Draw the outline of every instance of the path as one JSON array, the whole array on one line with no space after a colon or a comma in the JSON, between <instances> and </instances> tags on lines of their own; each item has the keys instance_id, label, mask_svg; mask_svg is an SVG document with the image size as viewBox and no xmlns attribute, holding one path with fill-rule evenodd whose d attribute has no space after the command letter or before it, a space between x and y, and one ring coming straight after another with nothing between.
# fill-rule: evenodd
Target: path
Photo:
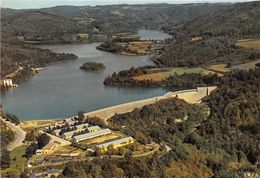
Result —
<instances>
[{"instance_id":1,"label":"path","mask_svg":"<svg viewBox=\"0 0 260 178\"><path fill-rule=\"evenodd\" d=\"M7 147L8 151L11 151L17 147L21 146L22 145L26 135L26 132L17 125L16 125L5 120L1 117L2 121L10 128L15 132L15 140L8 145Z\"/></svg>"}]
</instances>

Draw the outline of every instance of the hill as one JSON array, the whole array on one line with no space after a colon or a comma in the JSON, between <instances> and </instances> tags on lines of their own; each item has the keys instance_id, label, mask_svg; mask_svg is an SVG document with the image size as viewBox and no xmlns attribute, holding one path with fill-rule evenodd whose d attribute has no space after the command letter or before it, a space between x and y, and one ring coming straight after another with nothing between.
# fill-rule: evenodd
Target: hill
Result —
<instances>
[{"instance_id":1,"label":"hill","mask_svg":"<svg viewBox=\"0 0 260 178\"><path fill-rule=\"evenodd\" d=\"M12 39L11 41L15 41L18 36L26 39L24 40L47 42L69 42L75 40L78 34L85 33L89 34L90 37L97 34L107 35L111 35L128 32L133 33L141 28L156 29L161 29L162 26L190 20L196 17L202 16L208 13L217 11L217 10L226 8L226 6L222 4L195 4L179 5L159 4L137 5L124 5L97 6L93 7L87 6L80 7L74 6L60 6L56 7L32 10L22 10L2 9L2 24L1 24L3 40ZM96 40L94 36L91 40Z\"/></svg>"},{"instance_id":2,"label":"hill","mask_svg":"<svg viewBox=\"0 0 260 178\"><path fill-rule=\"evenodd\" d=\"M260 30L259 32L260 26L260 2L255 2L241 3L237 3L229 6L225 9L210 13L205 16L201 16L194 19L186 23L177 25L178 26L172 26L168 28L169 32L184 34L191 36L201 34L199 35L208 34L214 36L223 36L243 38L260 38Z\"/></svg>"}]
</instances>

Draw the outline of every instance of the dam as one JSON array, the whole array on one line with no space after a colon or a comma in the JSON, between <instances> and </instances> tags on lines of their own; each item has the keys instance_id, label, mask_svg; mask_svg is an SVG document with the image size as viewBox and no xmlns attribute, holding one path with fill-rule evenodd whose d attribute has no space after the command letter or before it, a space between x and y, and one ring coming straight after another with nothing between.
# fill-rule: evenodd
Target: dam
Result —
<instances>
[{"instance_id":1,"label":"dam","mask_svg":"<svg viewBox=\"0 0 260 178\"><path fill-rule=\"evenodd\" d=\"M197 87L196 89L184 90L173 92L169 92L161 96L149 98L150 99L145 99L126 103L113 106L86 113L85 112L85 116L92 117L98 117L105 121L105 122L110 118L116 114L121 114L125 113L130 112L137 108L141 108L147 105L153 104L163 99L176 98L182 99L189 103L193 104L200 103L202 98L208 95L214 90L218 87L214 86L210 86L208 87Z\"/></svg>"}]
</instances>

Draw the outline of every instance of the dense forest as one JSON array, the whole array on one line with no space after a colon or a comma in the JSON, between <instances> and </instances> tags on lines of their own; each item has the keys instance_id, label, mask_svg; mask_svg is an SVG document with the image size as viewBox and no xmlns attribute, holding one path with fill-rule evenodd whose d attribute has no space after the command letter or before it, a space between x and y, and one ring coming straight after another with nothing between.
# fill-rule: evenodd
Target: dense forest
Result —
<instances>
[{"instance_id":1,"label":"dense forest","mask_svg":"<svg viewBox=\"0 0 260 178\"><path fill-rule=\"evenodd\" d=\"M7 126L1 119L0 122L0 136L1 146L0 165L1 169L4 169L9 167L10 165L10 153L7 149L7 145L12 142L15 138L15 132L8 127ZM13 115L6 115L2 110L2 108L1 107L0 116L4 119L9 119L10 121L9 116L13 117L11 116Z\"/></svg>"},{"instance_id":2,"label":"dense forest","mask_svg":"<svg viewBox=\"0 0 260 178\"><path fill-rule=\"evenodd\" d=\"M197 41L193 41L189 38L190 39L181 39L174 42L164 47L164 49L161 55L153 59L156 64L158 65L174 67L188 67L201 66L205 66L213 64L224 63L230 65L234 65L243 63L255 60L260 58L260 54L259 51L253 50L240 49L235 46L237 39L232 38L223 36L217 37L213 37L208 35L204 35L202 40Z\"/></svg>"},{"instance_id":3,"label":"dense forest","mask_svg":"<svg viewBox=\"0 0 260 178\"><path fill-rule=\"evenodd\" d=\"M88 62L81 65L83 66L80 66L80 70L81 69L85 71L92 72L99 72L105 69L105 68L104 64L100 63L92 62Z\"/></svg>"},{"instance_id":4,"label":"dense forest","mask_svg":"<svg viewBox=\"0 0 260 178\"><path fill-rule=\"evenodd\" d=\"M221 79L218 89L209 96L202 105L191 105L182 100L176 99L169 99L160 101L155 104L149 105L125 114L116 115L110 119L110 123L115 130L119 130L133 137L140 143L146 143L155 142L163 146L168 146L171 148L167 154L160 156L156 154L151 157L143 158L133 158L129 152L123 159L109 158L97 159L92 162L71 163L67 165L61 177L116 177L196 177L243 177L245 173L259 173L260 165L259 166L260 124L260 69L246 71L238 71L232 72ZM181 119L183 122L176 122L176 119ZM207 106L210 110L210 114L207 113Z\"/></svg>"}]
</instances>

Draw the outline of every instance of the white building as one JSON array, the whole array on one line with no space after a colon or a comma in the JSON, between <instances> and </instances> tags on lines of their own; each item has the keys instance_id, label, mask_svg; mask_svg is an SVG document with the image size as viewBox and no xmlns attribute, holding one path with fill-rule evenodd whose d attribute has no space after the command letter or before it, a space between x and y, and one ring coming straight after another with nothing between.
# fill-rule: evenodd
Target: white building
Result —
<instances>
[{"instance_id":1,"label":"white building","mask_svg":"<svg viewBox=\"0 0 260 178\"><path fill-rule=\"evenodd\" d=\"M83 124L78 125L74 126L78 129L75 130L63 133L61 137L64 139L68 139L67 140L71 138L73 135L73 134L81 131L85 129L87 129L87 128L89 124L87 123L85 123ZM72 127L74 127L73 125Z\"/></svg>"},{"instance_id":2,"label":"white building","mask_svg":"<svg viewBox=\"0 0 260 178\"><path fill-rule=\"evenodd\" d=\"M128 137L121 138L112 140L101 144L98 144L96 147L100 149L103 149L105 152L107 149L110 145L114 147L112 148L115 148L123 146L130 144L134 142L134 139L133 138L128 136Z\"/></svg>"},{"instance_id":3,"label":"white building","mask_svg":"<svg viewBox=\"0 0 260 178\"><path fill-rule=\"evenodd\" d=\"M95 132L101 129L99 126L91 126L87 128L89 132Z\"/></svg>"},{"instance_id":4,"label":"white building","mask_svg":"<svg viewBox=\"0 0 260 178\"><path fill-rule=\"evenodd\" d=\"M110 134L112 133L110 129L102 129L100 130L99 130L95 132L88 133L80 135L74 136L72 140L74 142L78 142L93 138L94 138L105 135Z\"/></svg>"},{"instance_id":5,"label":"white building","mask_svg":"<svg viewBox=\"0 0 260 178\"><path fill-rule=\"evenodd\" d=\"M52 134L58 136L60 134L61 130L62 129L56 129L52 131Z\"/></svg>"}]
</instances>

